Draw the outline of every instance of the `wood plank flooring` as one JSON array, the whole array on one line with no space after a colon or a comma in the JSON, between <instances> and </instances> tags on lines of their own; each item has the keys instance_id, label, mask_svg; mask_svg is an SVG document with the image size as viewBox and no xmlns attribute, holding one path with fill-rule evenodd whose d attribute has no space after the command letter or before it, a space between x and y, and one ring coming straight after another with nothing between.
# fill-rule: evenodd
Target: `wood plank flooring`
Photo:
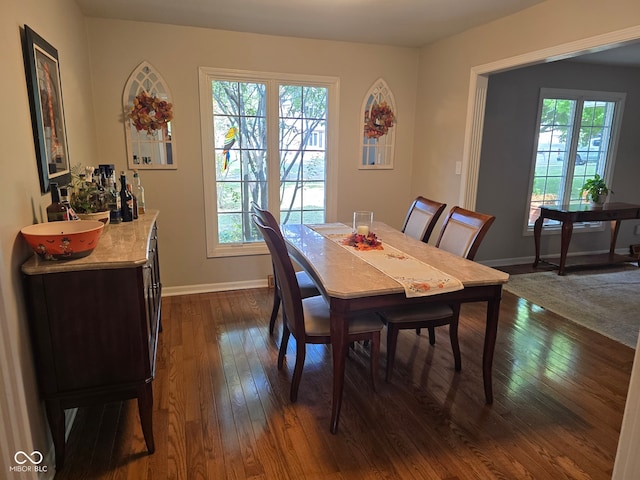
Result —
<instances>
[{"instance_id":1,"label":"wood plank flooring","mask_svg":"<svg viewBox=\"0 0 640 480\"><path fill-rule=\"evenodd\" d=\"M160 336L154 392L154 428L156 452L147 456L135 400L79 409L67 446L67 463L55 479L149 479L529 479L607 479L611 477L633 359L633 350L504 292L494 366L494 405L485 406L481 370L485 304L463 305L459 331L462 354L462 372L455 373L446 326L437 330L437 344L430 347L426 330L420 337L408 330L400 333L393 382L383 382L385 337L383 333L378 391L374 393L368 380L368 349L358 344L347 361L345 392L338 434L330 435L331 391L331 354L328 346L309 346L297 404L291 404L288 399L296 343L292 338L283 372L276 369L280 324L271 338L267 326L273 291L266 289L247 290L163 298L163 331Z\"/></svg>"}]
</instances>

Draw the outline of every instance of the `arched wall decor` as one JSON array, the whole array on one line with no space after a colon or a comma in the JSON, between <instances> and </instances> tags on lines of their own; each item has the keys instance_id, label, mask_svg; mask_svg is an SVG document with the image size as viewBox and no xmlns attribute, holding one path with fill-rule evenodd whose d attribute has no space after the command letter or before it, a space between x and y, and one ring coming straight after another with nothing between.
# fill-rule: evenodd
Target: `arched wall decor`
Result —
<instances>
[{"instance_id":1,"label":"arched wall decor","mask_svg":"<svg viewBox=\"0 0 640 480\"><path fill-rule=\"evenodd\" d=\"M175 150L175 143L172 126L173 111L172 98L166 83L160 74L148 62L144 61L132 72L125 86L123 96L123 108L128 160L129 169L177 169Z\"/></svg>"},{"instance_id":2,"label":"arched wall decor","mask_svg":"<svg viewBox=\"0 0 640 480\"><path fill-rule=\"evenodd\" d=\"M365 96L361 109L362 141L360 169L392 169L394 165L395 139L397 112L394 96L384 79L380 78L374 83Z\"/></svg>"}]
</instances>

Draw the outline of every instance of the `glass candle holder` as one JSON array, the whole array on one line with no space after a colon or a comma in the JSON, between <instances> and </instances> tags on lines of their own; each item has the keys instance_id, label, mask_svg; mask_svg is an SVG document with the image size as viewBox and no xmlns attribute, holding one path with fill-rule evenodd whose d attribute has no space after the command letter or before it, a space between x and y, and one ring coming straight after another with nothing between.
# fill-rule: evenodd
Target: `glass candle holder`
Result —
<instances>
[{"instance_id":1,"label":"glass candle holder","mask_svg":"<svg viewBox=\"0 0 640 480\"><path fill-rule=\"evenodd\" d=\"M353 232L362 235L368 235L371 231L373 219L373 211L355 211L353 215Z\"/></svg>"}]
</instances>

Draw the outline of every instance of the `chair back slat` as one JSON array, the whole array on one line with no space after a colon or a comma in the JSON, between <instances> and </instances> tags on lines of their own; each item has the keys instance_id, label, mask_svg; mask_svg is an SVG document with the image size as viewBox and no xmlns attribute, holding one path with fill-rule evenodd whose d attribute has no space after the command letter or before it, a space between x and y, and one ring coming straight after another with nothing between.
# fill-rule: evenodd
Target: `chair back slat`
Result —
<instances>
[{"instance_id":1,"label":"chair back slat","mask_svg":"<svg viewBox=\"0 0 640 480\"><path fill-rule=\"evenodd\" d=\"M411 237L427 243L438 220L447 205L419 196L413 202L409 210L402 229L404 233Z\"/></svg>"},{"instance_id":2,"label":"chair back slat","mask_svg":"<svg viewBox=\"0 0 640 480\"><path fill-rule=\"evenodd\" d=\"M474 259L482 241L489 228L495 220L494 216L476 212L456 206L451 209L443 224L436 246L453 254L472 260Z\"/></svg>"}]
</instances>

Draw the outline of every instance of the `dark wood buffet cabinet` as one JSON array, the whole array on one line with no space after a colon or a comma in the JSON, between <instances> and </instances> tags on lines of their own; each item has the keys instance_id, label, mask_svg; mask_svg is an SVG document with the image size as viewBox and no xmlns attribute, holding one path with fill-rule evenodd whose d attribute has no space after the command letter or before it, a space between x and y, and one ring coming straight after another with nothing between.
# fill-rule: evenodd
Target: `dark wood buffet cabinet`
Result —
<instances>
[{"instance_id":1,"label":"dark wood buffet cabinet","mask_svg":"<svg viewBox=\"0 0 640 480\"><path fill-rule=\"evenodd\" d=\"M161 327L161 286L158 254L157 211L149 211L132 222L106 226L95 250L87 257L66 261L47 261L35 256L22 265L31 336L40 393L44 401L55 450L56 470L63 467L65 454L65 410L93 404L136 398L144 437L149 454L154 452L152 421L153 396L152 381L154 377L158 334Z\"/></svg>"}]
</instances>

